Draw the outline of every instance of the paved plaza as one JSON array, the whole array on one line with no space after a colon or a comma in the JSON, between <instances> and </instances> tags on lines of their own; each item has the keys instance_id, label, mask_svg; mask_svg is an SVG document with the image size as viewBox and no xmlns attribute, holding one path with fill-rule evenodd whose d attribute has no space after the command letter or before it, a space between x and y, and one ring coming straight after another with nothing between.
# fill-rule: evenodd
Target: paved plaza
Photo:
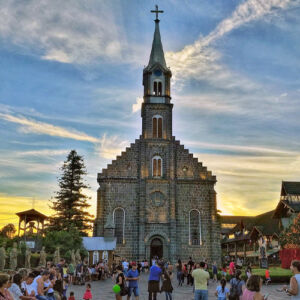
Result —
<instances>
[{"instance_id":1,"label":"paved plaza","mask_svg":"<svg viewBox=\"0 0 300 300\"><path fill-rule=\"evenodd\" d=\"M95 281L91 282L92 288L93 300L106 300L115 299L114 295L112 291L112 287L115 281L112 281L112 279L108 279L104 281ZM173 294L173 300L194 300L193 294L192 287L184 285L185 286L177 288L177 283L175 278L173 278L173 285L174 289ZM281 285L271 285L267 286L263 286L263 294L270 293L268 300L280 300L291 299L285 293L276 291L283 286ZM140 280L140 300L148 300L147 285L148 274L142 274ZM85 290L85 286L71 286L68 290L68 296L70 291L75 291L75 299L78 300L82 299ZM214 294L216 288L216 284L210 281L209 286L209 299L217 299ZM166 299L164 293L158 295L157 299L160 300ZM124 295L123 300L128 299ZM131 298L134 299L134 297Z\"/></svg>"}]
</instances>

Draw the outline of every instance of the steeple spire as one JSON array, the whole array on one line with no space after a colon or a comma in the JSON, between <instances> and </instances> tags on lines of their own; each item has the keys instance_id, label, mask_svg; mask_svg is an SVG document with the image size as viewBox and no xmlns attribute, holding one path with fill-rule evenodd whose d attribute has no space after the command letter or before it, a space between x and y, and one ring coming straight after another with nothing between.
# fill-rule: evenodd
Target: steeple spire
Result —
<instances>
[{"instance_id":1,"label":"steeple spire","mask_svg":"<svg viewBox=\"0 0 300 300\"><path fill-rule=\"evenodd\" d=\"M158 6L156 4L156 10L151 10L152 13L156 13L155 26L155 30L153 39L152 48L149 61L147 68L151 68L154 64L159 63L162 67L167 68L165 60L163 48L160 35L159 24L160 20L158 18L158 14L163 12L162 10L158 10Z\"/></svg>"}]
</instances>

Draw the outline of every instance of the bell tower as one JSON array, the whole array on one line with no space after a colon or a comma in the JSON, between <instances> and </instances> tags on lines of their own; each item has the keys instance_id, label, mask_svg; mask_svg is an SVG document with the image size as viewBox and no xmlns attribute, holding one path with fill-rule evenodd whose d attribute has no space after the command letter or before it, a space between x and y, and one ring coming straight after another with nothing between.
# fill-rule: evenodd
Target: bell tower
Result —
<instances>
[{"instance_id":1,"label":"bell tower","mask_svg":"<svg viewBox=\"0 0 300 300\"><path fill-rule=\"evenodd\" d=\"M144 100L141 111L143 122L142 137L148 139L166 139L170 140L172 136L172 112L173 104L171 104L170 82L172 74L165 61L164 53L160 35L158 14L163 12L162 10L158 10L158 6L156 4L156 10L152 10L151 12L156 13L155 28L151 52L148 65L144 68L143 72Z\"/></svg>"}]
</instances>

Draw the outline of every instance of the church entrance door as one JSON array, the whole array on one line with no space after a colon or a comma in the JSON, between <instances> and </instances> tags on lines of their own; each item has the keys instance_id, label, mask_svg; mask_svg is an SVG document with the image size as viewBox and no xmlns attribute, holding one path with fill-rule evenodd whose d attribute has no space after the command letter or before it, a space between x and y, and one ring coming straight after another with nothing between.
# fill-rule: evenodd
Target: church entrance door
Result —
<instances>
[{"instance_id":1,"label":"church entrance door","mask_svg":"<svg viewBox=\"0 0 300 300\"><path fill-rule=\"evenodd\" d=\"M163 257L163 244L160 238L155 238L151 241L150 250L150 257L152 262L152 258L157 257L160 259Z\"/></svg>"}]
</instances>

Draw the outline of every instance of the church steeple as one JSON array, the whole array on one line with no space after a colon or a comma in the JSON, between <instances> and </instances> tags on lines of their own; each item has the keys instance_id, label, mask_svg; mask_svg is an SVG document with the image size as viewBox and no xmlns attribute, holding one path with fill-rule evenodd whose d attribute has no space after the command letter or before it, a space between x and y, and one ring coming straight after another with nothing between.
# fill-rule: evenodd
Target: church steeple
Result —
<instances>
[{"instance_id":1,"label":"church steeple","mask_svg":"<svg viewBox=\"0 0 300 300\"><path fill-rule=\"evenodd\" d=\"M172 75L170 69L167 67L164 55L159 26L158 14L163 12L162 10L158 10L158 6L156 4L156 9L151 11L152 13L156 13L155 25L155 29L153 39L151 52L149 61L148 65L144 68L143 73L144 97L144 103L163 103L167 104L170 103L170 79Z\"/></svg>"},{"instance_id":2,"label":"church steeple","mask_svg":"<svg viewBox=\"0 0 300 300\"><path fill-rule=\"evenodd\" d=\"M151 52L148 65L144 68L143 73L144 99L141 112L142 118L142 136L146 139L159 139L172 140L172 112L173 104L171 104L170 85L170 80L172 75L170 69L167 67L160 35L158 13L163 13L163 11L159 10L157 4L155 9L150 12L156 13L155 28Z\"/></svg>"},{"instance_id":3,"label":"church steeple","mask_svg":"<svg viewBox=\"0 0 300 300\"><path fill-rule=\"evenodd\" d=\"M152 48L149 61L147 68L151 68L154 64L158 63L159 64L164 68L167 69L167 68L165 60L163 48L161 40L160 32L159 28L159 24L160 20L156 18L155 23L155 30L153 39Z\"/></svg>"}]
</instances>

